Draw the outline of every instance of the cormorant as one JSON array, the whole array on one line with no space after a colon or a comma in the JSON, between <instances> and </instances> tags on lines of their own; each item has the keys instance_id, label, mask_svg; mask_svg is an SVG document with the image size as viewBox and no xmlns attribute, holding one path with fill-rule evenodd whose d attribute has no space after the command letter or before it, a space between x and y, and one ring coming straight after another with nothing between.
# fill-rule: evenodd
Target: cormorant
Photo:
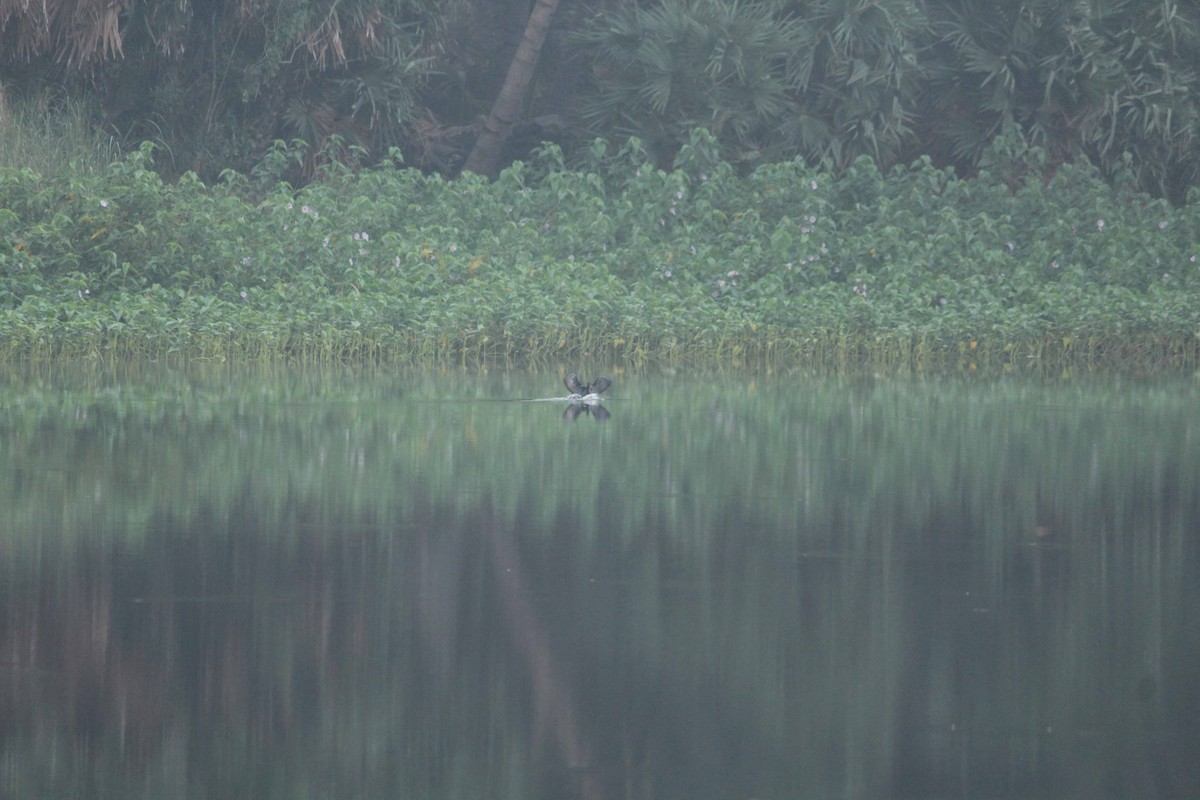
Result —
<instances>
[{"instance_id":1,"label":"cormorant","mask_svg":"<svg viewBox=\"0 0 1200 800\"><path fill-rule=\"evenodd\" d=\"M598 377L590 384L583 384L576 373L571 373L565 378L564 382L569 392L573 395L586 396L592 394L600 394L610 387L612 383L611 379L604 377Z\"/></svg>"}]
</instances>

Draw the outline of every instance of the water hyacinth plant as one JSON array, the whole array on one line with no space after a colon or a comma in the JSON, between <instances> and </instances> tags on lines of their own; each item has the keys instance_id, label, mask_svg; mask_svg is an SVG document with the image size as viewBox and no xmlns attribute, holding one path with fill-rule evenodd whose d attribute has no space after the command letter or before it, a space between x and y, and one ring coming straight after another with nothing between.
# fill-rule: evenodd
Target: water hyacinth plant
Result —
<instances>
[{"instance_id":1,"label":"water hyacinth plant","mask_svg":"<svg viewBox=\"0 0 1200 800\"><path fill-rule=\"evenodd\" d=\"M5 359L56 356L165 356L346 359L515 360L601 355L630 359L769 359L846 363L862 360L904 365L1072 363L1196 364L1200 326L1200 203L1173 206L1141 194L1130 181L1107 182L1090 166L1062 165L1043 183L1037 149L1002 141L991 156L1004 181L987 172L967 180L924 161L885 173L864 157L836 176L798 160L763 166L742 178L721 159L715 140L698 130L670 170L654 168L635 145L614 153L599 142L592 152L599 169L569 168L553 146L528 165L517 163L493 182L472 176L453 182L390 164L367 170L343 169L303 188L232 173L213 186L190 176L168 185L149 167L154 151L147 145L98 174L78 173L47 180L29 169L1 171L0 352Z\"/></svg>"}]
</instances>

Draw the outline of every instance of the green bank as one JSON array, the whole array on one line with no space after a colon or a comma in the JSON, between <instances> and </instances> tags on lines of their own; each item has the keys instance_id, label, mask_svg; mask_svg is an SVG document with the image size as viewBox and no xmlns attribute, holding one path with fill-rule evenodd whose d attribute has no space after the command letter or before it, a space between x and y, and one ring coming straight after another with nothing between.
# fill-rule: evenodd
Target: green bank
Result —
<instances>
[{"instance_id":1,"label":"green bank","mask_svg":"<svg viewBox=\"0 0 1200 800\"><path fill-rule=\"evenodd\" d=\"M495 182L468 175L452 182L392 162L370 168L334 167L301 189L279 179L306 150L280 143L252 174L228 173L211 185L189 174L168 183L153 169L154 150L149 144L100 170L68 169L48 177L31 168L5 167L0 175L0 359L187 358L337 361L532 361L589 356L631 361L773 361L819 365L859 363L905 367L1009 367L1080 365L1189 368L1200 355L1200 200L1174 206L1138 191L1132 175L1107 178L1088 165L1061 165L1048 172L1038 150L1000 139L978 174L965 178L922 161L884 173L865 157L836 175L798 160L763 166L743 176L721 158L715 140L699 130L667 171L653 167L636 140L618 149L598 141L579 163L568 164L554 146L506 169Z\"/></svg>"}]
</instances>

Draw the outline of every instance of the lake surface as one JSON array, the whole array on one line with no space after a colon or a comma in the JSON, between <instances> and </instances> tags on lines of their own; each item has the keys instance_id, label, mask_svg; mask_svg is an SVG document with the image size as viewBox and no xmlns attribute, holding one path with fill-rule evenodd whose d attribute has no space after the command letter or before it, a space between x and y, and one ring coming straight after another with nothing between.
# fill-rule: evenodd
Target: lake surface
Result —
<instances>
[{"instance_id":1,"label":"lake surface","mask_svg":"<svg viewBox=\"0 0 1200 800\"><path fill-rule=\"evenodd\" d=\"M823 378L791 375L616 373L601 414L559 402L514 402L566 394L557 372L251 369L145 366L6 369L0 383L0 798L183 798L1179 798L1200 796L1200 390L1196 378Z\"/></svg>"}]
</instances>

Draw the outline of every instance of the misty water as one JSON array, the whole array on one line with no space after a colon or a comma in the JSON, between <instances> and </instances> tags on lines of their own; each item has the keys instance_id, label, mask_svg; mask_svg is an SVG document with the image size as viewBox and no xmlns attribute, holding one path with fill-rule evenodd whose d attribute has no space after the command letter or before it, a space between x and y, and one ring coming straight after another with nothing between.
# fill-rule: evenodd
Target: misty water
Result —
<instances>
[{"instance_id":1,"label":"misty water","mask_svg":"<svg viewBox=\"0 0 1200 800\"><path fill-rule=\"evenodd\" d=\"M436 371L83 365L3 370L0 385L0 798L205 798L1178 798L1200 795L1200 385L1194 377L819 377L782 373L616 372L601 407L524 400L565 395L561 371Z\"/></svg>"}]
</instances>

